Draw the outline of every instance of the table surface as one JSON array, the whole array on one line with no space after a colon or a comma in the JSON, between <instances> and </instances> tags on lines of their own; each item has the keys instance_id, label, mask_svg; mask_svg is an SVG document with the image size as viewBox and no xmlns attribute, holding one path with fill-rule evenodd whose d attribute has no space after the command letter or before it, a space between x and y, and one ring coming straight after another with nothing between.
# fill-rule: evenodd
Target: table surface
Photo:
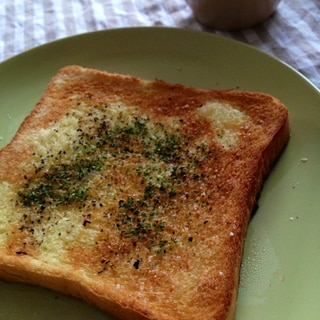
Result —
<instances>
[{"instance_id":1,"label":"table surface","mask_svg":"<svg viewBox=\"0 0 320 320\"><path fill-rule=\"evenodd\" d=\"M0 62L29 49L54 40L77 34L106 29L141 26L160 26L199 30L213 33L247 43L263 51L280 59L298 71L318 88L320 88L320 0L282 0L279 5L274 15L263 23L252 28L234 32L218 31L205 27L198 23L185 0L72 0L68 1L60 0L4 0L0 8Z\"/></svg>"}]
</instances>

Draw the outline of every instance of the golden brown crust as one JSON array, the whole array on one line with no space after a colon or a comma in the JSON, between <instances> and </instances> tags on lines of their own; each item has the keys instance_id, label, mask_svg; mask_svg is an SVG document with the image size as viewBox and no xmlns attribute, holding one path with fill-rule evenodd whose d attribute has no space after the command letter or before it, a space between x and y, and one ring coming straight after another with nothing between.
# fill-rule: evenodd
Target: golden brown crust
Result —
<instances>
[{"instance_id":1,"label":"golden brown crust","mask_svg":"<svg viewBox=\"0 0 320 320\"><path fill-rule=\"evenodd\" d=\"M75 66L63 68L52 81L31 114L24 121L11 143L0 151L0 187L8 193L8 200L0 202L0 213L7 216L7 232L0 239L0 275L3 279L37 284L81 298L119 318L142 319L232 319L235 311L242 253L247 227L253 207L264 180L289 139L288 110L276 99L266 94L237 91L202 90L158 81L147 81L135 77L111 74ZM209 103L217 103L235 110L242 122L237 128L236 143L224 146L218 138L222 131L214 126L209 117L200 115L198 111ZM64 143L69 152L55 151L57 143L51 141L50 148L45 148L45 140L35 143L42 131L57 134L66 127L68 137ZM80 182L85 174L92 179L96 197L77 193L82 186L75 181L75 188L69 184L76 173ZM86 151L87 162L81 170L75 169L83 160L74 156L79 148L87 148L90 140L97 151ZM68 203L61 206L61 197L67 195L48 183L49 177L63 189L68 184ZM113 161L114 147L123 143L118 165ZM124 127L126 109L131 111L130 119L136 126ZM108 117L102 117L104 107L109 109L116 125L112 125ZM101 140L102 132L108 131L108 139L123 125L113 140ZM72 129L70 121L77 121L77 130ZM51 236L58 243L60 248L52 244ZM67 178L67 167L74 171ZM62 162L53 169L52 163ZM80 127L87 120L90 125ZM146 205L153 207L148 212Z\"/></svg>"}]
</instances>

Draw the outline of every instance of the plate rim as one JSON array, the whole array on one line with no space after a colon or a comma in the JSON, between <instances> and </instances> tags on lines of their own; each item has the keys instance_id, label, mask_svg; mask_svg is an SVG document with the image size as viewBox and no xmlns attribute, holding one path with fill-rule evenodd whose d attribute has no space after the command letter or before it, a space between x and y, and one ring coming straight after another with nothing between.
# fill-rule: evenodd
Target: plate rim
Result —
<instances>
[{"instance_id":1,"label":"plate rim","mask_svg":"<svg viewBox=\"0 0 320 320\"><path fill-rule=\"evenodd\" d=\"M283 66L302 80L318 93L320 94L320 89L315 84L299 71L289 64L278 57L262 50L248 43L219 34L213 33L209 31L191 29L178 27L160 26L134 26L130 27L120 27L90 31L71 35L56 39L47 41L47 42L40 44L9 57L0 62L0 67L5 64L14 62L15 59L23 59L27 55L37 51L46 49L49 46L54 46L60 43L71 41L75 41L78 39L94 36L96 34L123 32L160 32L164 31L165 32L188 33L195 36L202 36L210 38L216 38L247 49L257 53L258 54L266 57Z\"/></svg>"}]
</instances>

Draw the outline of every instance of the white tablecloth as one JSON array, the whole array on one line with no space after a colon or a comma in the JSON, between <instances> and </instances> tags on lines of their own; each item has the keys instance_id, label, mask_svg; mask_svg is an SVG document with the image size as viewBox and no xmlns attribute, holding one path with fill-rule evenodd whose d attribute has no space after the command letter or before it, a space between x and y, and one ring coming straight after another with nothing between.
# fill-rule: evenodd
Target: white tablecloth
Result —
<instances>
[{"instance_id":1,"label":"white tablecloth","mask_svg":"<svg viewBox=\"0 0 320 320\"><path fill-rule=\"evenodd\" d=\"M320 89L320 0L282 0L275 14L265 22L253 28L234 32L222 32L204 27L197 22L185 0L2 0L0 7L0 62L5 60L21 52L45 43L72 35L98 30L134 26L163 26L201 30L215 33L247 43L277 57L297 70L307 78Z\"/></svg>"}]
</instances>

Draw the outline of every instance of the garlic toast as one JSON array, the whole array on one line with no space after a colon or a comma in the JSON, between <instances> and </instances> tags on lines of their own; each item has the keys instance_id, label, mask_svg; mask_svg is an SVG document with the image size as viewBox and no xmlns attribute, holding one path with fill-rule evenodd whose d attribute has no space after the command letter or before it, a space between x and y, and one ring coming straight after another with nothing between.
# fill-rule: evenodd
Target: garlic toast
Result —
<instances>
[{"instance_id":1,"label":"garlic toast","mask_svg":"<svg viewBox=\"0 0 320 320\"><path fill-rule=\"evenodd\" d=\"M109 73L77 66L69 66L60 70L50 83L39 102L22 124L11 142L0 151L0 279L23 282L42 286L83 299L119 319L212 319L232 319L235 311L241 260L247 227L253 207L264 180L287 143L290 134L287 108L275 98L267 94L232 90L203 90L157 80L151 81L131 76Z\"/></svg>"}]
</instances>

